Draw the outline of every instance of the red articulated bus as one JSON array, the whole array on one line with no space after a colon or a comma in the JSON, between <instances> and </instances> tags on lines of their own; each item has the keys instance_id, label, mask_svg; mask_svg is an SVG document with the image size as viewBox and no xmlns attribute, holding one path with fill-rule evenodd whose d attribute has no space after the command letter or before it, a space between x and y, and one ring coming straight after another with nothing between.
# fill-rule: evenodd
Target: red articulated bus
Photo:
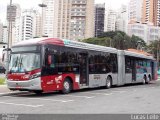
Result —
<instances>
[{"instance_id":1,"label":"red articulated bus","mask_svg":"<svg viewBox=\"0 0 160 120\"><path fill-rule=\"evenodd\" d=\"M110 88L113 85L122 85L130 83L136 83L140 82L147 83L152 80L156 79L156 72L154 68L156 67L155 61L153 57L142 54L137 53L128 51L120 50L113 48L106 47L68 40L55 38L37 38L33 39L24 41L18 43L11 48L10 60L9 65L9 70L7 74L7 85L10 90L31 91L38 93L56 91L61 91L64 93L68 93L72 90L75 90L83 88L93 88L97 87L106 86L106 88Z\"/></svg>"}]
</instances>

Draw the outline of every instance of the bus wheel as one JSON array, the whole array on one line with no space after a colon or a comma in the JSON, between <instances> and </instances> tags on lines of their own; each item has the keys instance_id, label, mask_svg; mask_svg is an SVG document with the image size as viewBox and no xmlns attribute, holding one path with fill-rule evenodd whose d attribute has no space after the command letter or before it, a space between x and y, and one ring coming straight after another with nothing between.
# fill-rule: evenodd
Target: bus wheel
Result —
<instances>
[{"instance_id":1,"label":"bus wheel","mask_svg":"<svg viewBox=\"0 0 160 120\"><path fill-rule=\"evenodd\" d=\"M63 94L67 94L70 93L71 89L72 89L72 85L71 81L67 78L67 80L66 78L63 84L63 88L62 92Z\"/></svg>"},{"instance_id":2,"label":"bus wheel","mask_svg":"<svg viewBox=\"0 0 160 120\"><path fill-rule=\"evenodd\" d=\"M107 77L106 83L106 87L107 89L111 88L112 82L112 81L111 77Z\"/></svg>"},{"instance_id":3,"label":"bus wheel","mask_svg":"<svg viewBox=\"0 0 160 120\"><path fill-rule=\"evenodd\" d=\"M146 84L147 82L147 77L145 75L143 78L143 82L141 83Z\"/></svg>"},{"instance_id":4,"label":"bus wheel","mask_svg":"<svg viewBox=\"0 0 160 120\"><path fill-rule=\"evenodd\" d=\"M150 80L151 82L151 77L150 74L146 83L147 84L149 84Z\"/></svg>"}]
</instances>

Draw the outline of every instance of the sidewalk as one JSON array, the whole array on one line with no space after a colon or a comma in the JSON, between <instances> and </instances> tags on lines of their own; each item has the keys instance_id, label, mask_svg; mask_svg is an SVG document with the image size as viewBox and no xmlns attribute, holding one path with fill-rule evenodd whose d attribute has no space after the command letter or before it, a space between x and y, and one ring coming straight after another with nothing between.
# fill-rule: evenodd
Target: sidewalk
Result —
<instances>
[{"instance_id":1,"label":"sidewalk","mask_svg":"<svg viewBox=\"0 0 160 120\"><path fill-rule=\"evenodd\" d=\"M0 94L3 93L11 92L7 87L6 85L0 85Z\"/></svg>"}]
</instances>

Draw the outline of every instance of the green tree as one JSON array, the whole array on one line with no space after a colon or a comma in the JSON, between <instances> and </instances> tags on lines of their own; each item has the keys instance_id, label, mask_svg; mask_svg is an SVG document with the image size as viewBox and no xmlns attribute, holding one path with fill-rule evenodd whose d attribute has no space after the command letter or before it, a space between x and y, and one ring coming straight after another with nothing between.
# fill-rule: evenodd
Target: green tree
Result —
<instances>
[{"instance_id":1,"label":"green tree","mask_svg":"<svg viewBox=\"0 0 160 120\"><path fill-rule=\"evenodd\" d=\"M120 49L124 49L124 39L122 34L121 33L117 33L114 37L112 43L114 48Z\"/></svg>"},{"instance_id":2,"label":"green tree","mask_svg":"<svg viewBox=\"0 0 160 120\"><path fill-rule=\"evenodd\" d=\"M111 38L107 37L99 38L95 37L97 38L91 38L82 40L82 42L93 44L98 45L106 46L110 46L110 44Z\"/></svg>"},{"instance_id":3,"label":"green tree","mask_svg":"<svg viewBox=\"0 0 160 120\"><path fill-rule=\"evenodd\" d=\"M149 52L155 56L156 59L157 57L157 53L159 53L160 51L160 41L156 40L154 41L152 41L148 46L148 52Z\"/></svg>"},{"instance_id":4,"label":"green tree","mask_svg":"<svg viewBox=\"0 0 160 120\"><path fill-rule=\"evenodd\" d=\"M126 35L124 35L124 49L128 49L131 48L132 45L130 36Z\"/></svg>"},{"instance_id":5,"label":"green tree","mask_svg":"<svg viewBox=\"0 0 160 120\"><path fill-rule=\"evenodd\" d=\"M141 44L141 47L146 47L146 44L144 40L137 36L133 35L132 34L131 41L131 48L137 49L138 44Z\"/></svg>"},{"instance_id":6,"label":"green tree","mask_svg":"<svg viewBox=\"0 0 160 120\"><path fill-rule=\"evenodd\" d=\"M131 48L136 49L137 49L138 42L139 43L140 43L142 47L146 47L146 45L145 41L137 36L133 35L132 37L128 36L125 32L119 31L111 31L107 32L104 32L101 36L97 38L98 37L94 38L91 38L83 40L82 41L82 42L86 42L87 43L100 45L104 46L108 46L108 47L110 46L118 49L122 49L122 50Z\"/></svg>"}]
</instances>

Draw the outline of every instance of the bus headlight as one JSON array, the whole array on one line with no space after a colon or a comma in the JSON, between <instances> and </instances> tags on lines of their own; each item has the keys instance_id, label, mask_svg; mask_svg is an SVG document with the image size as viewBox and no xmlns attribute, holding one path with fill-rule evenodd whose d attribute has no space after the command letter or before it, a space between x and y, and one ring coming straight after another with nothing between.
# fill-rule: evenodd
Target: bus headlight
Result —
<instances>
[{"instance_id":1,"label":"bus headlight","mask_svg":"<svg viewBox=\"0 0 160 120\"><path fill-rule=\"evenodd\" d=\"M37 78L41 76L41 73L39 72L37 73L36 73L30 76L30 80L33 79Z\"/></svg>"}]
</instances>

